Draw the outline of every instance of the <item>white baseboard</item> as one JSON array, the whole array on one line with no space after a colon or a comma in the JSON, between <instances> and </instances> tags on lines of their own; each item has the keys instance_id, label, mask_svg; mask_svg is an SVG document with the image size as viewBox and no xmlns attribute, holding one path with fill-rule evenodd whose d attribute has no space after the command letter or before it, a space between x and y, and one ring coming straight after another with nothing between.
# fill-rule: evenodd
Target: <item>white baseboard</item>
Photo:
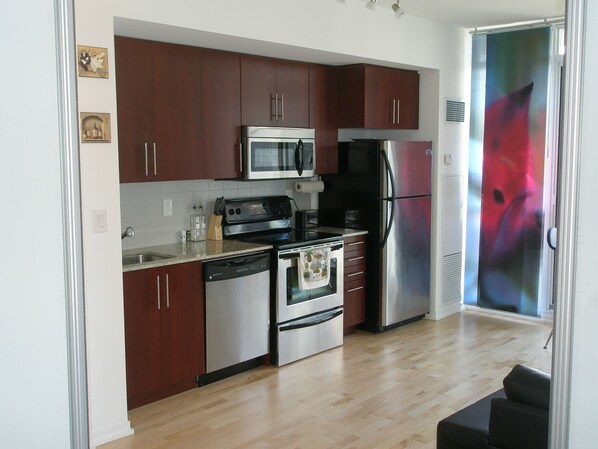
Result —
<instances>
[{"instance_id":1,"label":"white baseboard","mask_svg":"<svg viewBox=\"0 0 598 449\"><path fill-rule=\"evenodd\" d=\"M90 444L90 449L94 449L98 446L133 434L134 430L131 428L130 421L127 420L126 422L101 429L96 430L92 432Z\"/></svg>"},{"instance_id":2,"label":"white baseboard","mask_svg":"<svg viewBox=\"0 0 598 449\"><path fill-rule=\"evenodd\" d=\"M498 316L505 318L516 320L528 321L537 322L552 322L552 320L547 319L543 317L538 317L530 316L509 312L485 308L481 308L477 306L469 305L465 305L465 310L471 311L483 314Z\"/></svg>"},{"instance_id":3,"label":"white baseboard","mask_svg":"<svg viewBox=\"0 0 598 449\"><path fill-rule=\"evenodd\" d=\"M425 315L425 319L435 320L439 320L460 312L465 309L462 303L457 301L452 301L454 302L449 303L443 307L438 308L432 313Z\"/></svg>"}]
</instances>

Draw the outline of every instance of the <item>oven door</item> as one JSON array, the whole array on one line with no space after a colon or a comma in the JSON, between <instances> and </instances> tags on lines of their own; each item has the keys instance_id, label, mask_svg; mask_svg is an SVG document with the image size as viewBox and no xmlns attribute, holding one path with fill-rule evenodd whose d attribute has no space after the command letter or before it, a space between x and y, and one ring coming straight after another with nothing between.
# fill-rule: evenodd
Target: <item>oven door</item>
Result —
<instances>
[{"instance_id":1,"label":"oven door","mask_svg":"<svg viewBox=\"0 0 598 449\"><path fill-rule=\"evenodd\" d=\"M292 320L335 308L343 305L343 243L341 241L332 243L281 251L278 254L278 261L276 295L276 322L280 324ZM301 251L322 249L330 246L330 274L328 284L323 286L307 290L302 290L299 285L299 270L298 266Z\"/></svg>"}]
</instances>

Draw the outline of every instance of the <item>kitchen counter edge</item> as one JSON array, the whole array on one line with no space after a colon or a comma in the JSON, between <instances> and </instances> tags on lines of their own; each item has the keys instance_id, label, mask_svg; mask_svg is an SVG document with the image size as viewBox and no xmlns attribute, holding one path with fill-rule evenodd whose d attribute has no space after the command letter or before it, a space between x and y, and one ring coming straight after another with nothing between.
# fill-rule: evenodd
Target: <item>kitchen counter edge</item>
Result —
<instances>
[{"instance_id":1,"label":"kitchen counter edge","mask_svg":"<svg viewBox=\"0 0 598 449\"><path fill-rule=\"evenodd\" d=\"M192 242L161 245L122 250L122 256L141 253L153 253L162 255L175 256L168 258L149 262L127 265L123 265L122 269L123 273L137 270L155 268L177 264L223 258L237 255L253 253L265 251L272 249L272 245L260 244L244 242L236 240L223 240L217 241L211 240L207 240L203 242Z\"/></svg>"}]
</instances>

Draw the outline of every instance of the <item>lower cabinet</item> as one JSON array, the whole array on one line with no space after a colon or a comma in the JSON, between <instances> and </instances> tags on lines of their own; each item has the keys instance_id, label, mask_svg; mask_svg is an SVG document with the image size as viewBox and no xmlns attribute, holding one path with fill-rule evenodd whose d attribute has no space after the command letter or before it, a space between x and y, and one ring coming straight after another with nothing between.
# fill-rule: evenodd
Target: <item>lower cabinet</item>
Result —
<instances>
[{"instance_id":1,"label":"lower cabinet","mask_svg":"<svg viewBox=\"0 0 598 449\"><path fill-rule=\"evenodd\" d=\"M346 335L354 332L357 325L365 322L365 310L366 288L365 276L366 264L366 235L358 235L344 238L344 245L344 334Z\"/></svg>"},{"instance_id":2,"label":"lower cabinet","mask_svg":"<svg viewBox=\"0 0 598 449\"><path fill-rule=\"evenodd\" d=\"M181 392L195 387L197 376L205 373L205 331L203 282L201 262L192 262L123 273L127 394L128 408L131 409Z\"/></svg>"}]
</instances>

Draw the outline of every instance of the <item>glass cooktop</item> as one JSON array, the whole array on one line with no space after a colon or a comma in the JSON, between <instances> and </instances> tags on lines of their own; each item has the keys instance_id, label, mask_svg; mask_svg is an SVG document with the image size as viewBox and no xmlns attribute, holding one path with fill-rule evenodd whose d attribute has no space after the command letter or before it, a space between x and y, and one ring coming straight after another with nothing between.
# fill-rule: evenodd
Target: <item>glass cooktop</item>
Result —
<instances>
[{"instance_id":1,"label":"glass cooktop","mask_svg":"<svg viewBox=\"0 0 598 449\"><path fill-rule=\"evenodd\" d=\"M332 242L342 240L342 235L312 230L289 229L288 230L257 234L246 236L237 236L238 239L249 242L270 244L279 249L290 248L302 246L308 246L320 243Z\"/></svg>"}]
</instances>

